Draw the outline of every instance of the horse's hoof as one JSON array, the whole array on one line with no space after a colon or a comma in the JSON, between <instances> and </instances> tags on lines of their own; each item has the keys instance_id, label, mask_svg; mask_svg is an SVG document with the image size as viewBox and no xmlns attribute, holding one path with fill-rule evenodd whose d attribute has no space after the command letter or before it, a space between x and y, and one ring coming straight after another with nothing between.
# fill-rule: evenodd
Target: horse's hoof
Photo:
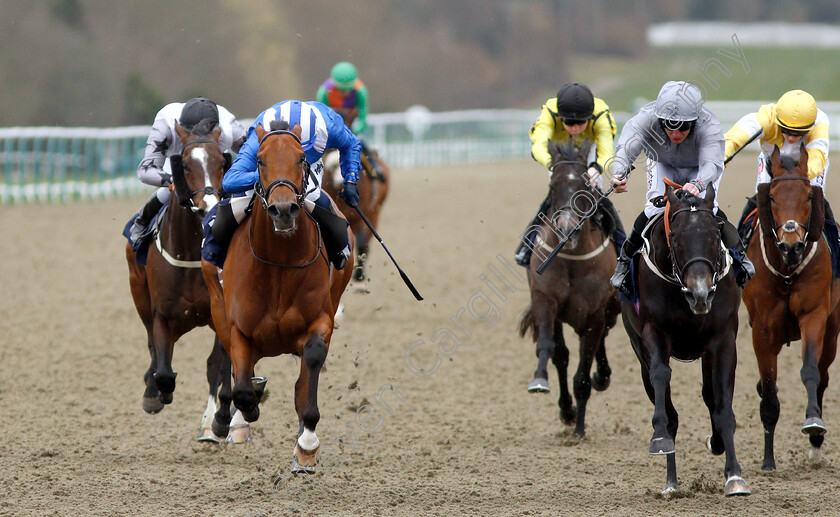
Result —
<instances>
[{"instance_id":1,"label":"horse's hoof","mask_svg":"<svg viewBox=\"0 0 840 517\"><path fill-rule=\"evenodd\" d=\"M677 490L677 486L673 484L666 484L665 488L662 490L661 495L664 498L670 498L676 491Z\"/></svg>"},{"instance_id":2,"label":"horse's hoof","mask_svg":"<svg viewBox=\"0 0 840 517\"><path fill-rule=\"evenodd\" d=\"M820 448L811 446L809 452L809 458L812 462L816 463L820 463L823 458L823 454Z\"/></svg>"},{"instance_id":3,"label":"horse's hoof","mask_svg":"<svg viewBox=\"0 0 840 517\"><path fill-rule=\"evenodd\" d=\"M610 383L610 375L602 376L597 371L592 374L591 378L591 382L592 388L598 391L605 391L609 387Z\"/></svg>"},{"instance_id":4,"label":"horse's hoof","mask_svg":"<svg viewBox=\"0 0 840 517\"><path fill-rule=\"evenodd\" d=\"M726 450L715 451L712 445L712 435L707 435L704 442L706 448L708 452L714 455L719 455L723 454Z\"/></svg>"},{"instance_id":5,"label":"horse's hoof","mask_svg":"<svg viewBox=\"0 0 840 517\"><path fill-rule=\"evenodd\" d=\"M223 440L214 433L213 429L209 428L204 428L201 433L196 440L200 442L209 442L218 444Z\"/></svg>"},{"instance_id":6,"label":"horse's hoof","mask_svg":"<svg viewBox=\"0 0 840 517\"><path fill-rule=\"evenodd\" d=\"M571 406L564 410L561 406L559 413L559 417L562 423L568 426L576 425L577 415L576 406Z\"/></svg>"},{"instance_id":7,"label":"horse's hoof","mask_svg":"<svg viewBox=\"0 0 840 517\"><path fill-rule=\"evenodd\" d=\"M811 417L806 419L801 430L804 434L807 434L813 436L818 436L823 435L828 431L824 423L821 418L817 417Z\"/></svg>"},{"instance_id":8,"label":"horse's hoof","mask_svg":"<svg viewBox=\"0 0 840 517\"><path fill-rule=\"evenodd\" d=\"M746 481L742 477L735 475L728 477L725 485L724 492L725 496L747 496L751 494L751 492Z\"/></svg>"},{"instance_id":9,"label":"horse's hoof","mask_svg":"<svg viewBox=\"0 0 840 517\"><path fill-rule=\"evenodd\" d=\"M313 451L306 451L303 449L296 443L293 456L293 462L291 470L292 474L297 474L301 473L306 474L313 474L316 472L316 468L320 447L316 447Z\"/></svg>"},{"instance_id":10,"label":"horse's hoof","mask_svg":"<svg viewBox=\"0 0 840 517\"><path fill-rule=\"evenodd\" d=\"M144 397L142 405L144 411L149 414L155 414L161 411L165 407L158 396L154 397Z\"/></svg>"},{"instance_id":11,"label":"horse's hoof","mask_svg":"<svg viewBox=\"0 0 840 517\"><path fill-rule=\"evenodd\" d=\"M249 443L253 438L252 431L250 425L244 424L230 427L226 440L228 443L239 444Z\"/></svg>"},{"instance_id":12,"label":"horse's hoof","mask_svg":"<svg viewBox=\"0 0 840 517\"><path fill-rule=\"evenodd\" d=\"M671 438L665 437L658 438L653 438L650 443L649 450L649 455L663 455L675 453L675 443Z\"/></svg>"},{"instance_id":13,"label":"horse's hoof","mask_svg":"<svg viewBox=\"0 0 840 517\"><path fill-rule=\"evenodd\" d=\"M529 385L527 389L529 393L550 393L550 388L548 380L545 378L534 378Z\"/></svg>"}]
</instances>

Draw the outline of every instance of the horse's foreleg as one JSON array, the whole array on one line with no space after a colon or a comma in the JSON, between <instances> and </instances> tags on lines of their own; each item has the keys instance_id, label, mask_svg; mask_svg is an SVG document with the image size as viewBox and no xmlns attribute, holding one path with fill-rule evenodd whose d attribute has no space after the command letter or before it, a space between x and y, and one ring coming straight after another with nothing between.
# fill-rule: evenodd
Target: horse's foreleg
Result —
<instances>
[{"instance_id":1,"label":"horse's foreleg","mask_svg":"<svg viewBox=\"0 0 840 517\"><path fill-rule=\"evenodd\" d=\"M315 470L320 443L315 431L317 425L320 419L320 415L317 402L317 396L319 376L327 356L327 346L324 339L318 334L311 336L304 346L302 357L300 375L295 387L295 404L300 424L298 437L294 453L295 460L291 471L311 473Z\"/></svg>"},{"instance_id":2,"label":"horse's foreleg","mask_svg":"<svg viewBox=\"0 0 840 517\"><path fill-rule=\"evenodd\" d=\"M570 353L565 343L563 335L562 324L558 322L554 326L555 346L552 361L558 373L558 382L560 393L558 400L558 405L560 409L559 414L561 421L567 425L571 425L575 423L577 416L577 408L572 403L572 399L568 385L567 375Z\"/></svg>"},{"instance_id":3,"label":"horse's foreleg","mask_svg":"<svg viewBox=\"0 0 840 517\"><path fill-rule=\"evenodd\" d=\"M649 453L656 455L671 453L675 451L675 436L678 423L676 419L676 412L671 402L670 391L671 369L669 363L670 351L665 345L660 346L661 337L657 336L648 326L643 331L642 338L645 347L650 354L649 379L653 394L654 411L652 421L654 433L650 443Z\"/></svg>"},{"instance_id":4,"label":"horse's foreleg","mask_svg":"<svg viewBox=\"0 0 840 517\"><path fill-rule=\"evenodd\" d=\"M536 330L536 354L539 361L528 389L530 393L550 393L547 370L548 361L555 353L555 313L554 304L541 296L532 296L531 312ZM565 366L562 377L565 378Z\"/></svg>"},{"instance_id":5,"label":"horse's foreleg","mask_svg":"<svg viewBox=\"0 0 840 517\"><path fill-rule=\"evenodd\" d=\"M147 342L150 355L150 365L144 375L144 379L146 387L144 392L142 405L143 409L146 413L153 414L160 412L164 408L164 404L160 401L160 392L157 387L154 377L157 360L156 355L156 351L151 331L148 331Z\"/></svg>"},{"instance_id":6,"label":"horse's foreleg","mask_svg":"<svg viewBox=\"0 0 840 517\"><path fill-rule=\"evenodd\" d=\"M600 342L595 353L596 371L592 373L591 380L593 388L598 391L604 391L610 386L611 370L606 353L605 340L608 330L605 328L601 335Z\"/></svg>"},{"instance_id":7,"label":"horse's foreleg","mask_svg":"<svg viewBox=\"0 0 840 517\"><path fill-rule=\"evenodd\" d=\"M820 411L822 414L824 393L829 383L829 368L836 356L838 326L840 317L835 313L830 316L824 337L822 353L819 359L820 382L817 389L817 397ZM819 460L823 457L820 449L824 440L824 434L813 434L808 437L812 448L809 453L809 457L813 460Z\"/></svg>"},{"instance_id":8,"label":"horse's foreleg","mask_svg":"<svg viewBox=\"0 0 840 517\"><path fill-rule=\"evenodd\" d=\"M773 336L764 328L762 322L757 322L753 327L753 345L757 360L760 378L757 386L757 390L761 399L760 406L760 415L764 429L764 454L762 470L771 471L776 469L774 453L774 441L775 427L778 421L780 412L780 405L777 393L777 357L781 345L776 345Z\"/></svg>"},{"instance_id":9,"label":"horse's foreleg","mask_svg":"<svg viewBox=\"0 0 840 517\"><path fill-rule=\"evenodd\" d=\"M825 314L820 311L814 311L809 314L800 318L799 322L802 339L802 355L803 365L800 371L800 377L806 389L807 394L806 417L802 428L802 432L809 435L824 435L827 429L821 417L822 413L817 394L820 381L819 361L822 353L826 322Z\"/></svg>"},{"instance_id":10,"label":"horse's foreleg","mask_svg":"<svg viewBox=\"0 0 840 517\"><path fill-rule=\"evenodd\" d=\"M725 342L709 350L702 359L703 377L703 396L709 409L712 422L713 434L709 443L713 453L719 454L724 451L726 455L724 471L726 481L724 492L727 496L751 494L748 486L741 476L741 468L735 453L734 438L736 423L732 405L737 357L735 342L737 330ZM711 394L708 393L707 385L711 385Z\"/></svg>"},{"instance_id":11,"label":"horse's foreleg","mask_svg":"<svg viewBox=\"0 0 840 517\"><path fill-rule=\"evenodd\" d=\"M156 315L153 320L152 333L157 362L154 375L153 375L155 383L160 393L160 399L163 404L168 404L172 402L176 381L176 372L172 371L171 363L173 355L175 338L173 337L168 325L162 316Z\"/></svg>"},{"instance_id":12,"label":"horse's foreleg","mask_svg":"<svg viewBox=\"0 0 840 517\"><path fill-rule=\"evenodd\" d=\"M240 411L247 422L256 421L259 417L259 410L257 398L252 382L253 362L250 342L235 325L230 331L230 343L229 354L235 383L232 392L232 399L236 408Z\"/></svg>"},{"instance_id":13,"label":"horse's foreleg","mask_svg":"<svg viewBox=\"0 0 840 517\"><path fill-rule=\"evenodd\" d=\"M208 403L201 422L201 433L198 439L200 441L209 441L218 443L222 437L226 436L227 430L222 434L216 433L214 429L216 417L221 413L227 412L229 422L229 408L218 408L218 393L220 384L223 382L224 369L224 364L227 360L227 374L229 378L229 361L217 335L214 340L213 348L207 360L207 366L206 373L209 389Z\"/></svg>"},{"instance_id":14,"label":"horse's foreleg","mask_svg":"<svg viewBox=\"0 0 840 517\"><path fill-rule=\"evenodd\" d=\"M585 433L585 418L586 406L591 393L590 371L596 352L601 345L601 340L604 333L603 322L591 322L587 323L587 329L580 337L580 348L579 365L573 381L575 399L577 404L576 425L574 434L582 438Z\"/></svg>"}]
</instances>

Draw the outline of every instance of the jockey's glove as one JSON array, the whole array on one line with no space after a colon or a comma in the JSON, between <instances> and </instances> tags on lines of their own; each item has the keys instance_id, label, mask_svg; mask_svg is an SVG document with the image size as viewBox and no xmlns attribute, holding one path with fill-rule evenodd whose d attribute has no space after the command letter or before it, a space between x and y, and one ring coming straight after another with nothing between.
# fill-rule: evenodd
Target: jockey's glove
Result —
<instances>
[{"instance_id":1,"label":"jockey's glove","mask_svg":"<svg viewBox=\"0 0 840 517\"><path fill-rule=\"evenodd\" d=\"M339 194L341 198L347 205L351 207L355 207L358 205L359 195L357 187L355 182L344 182L344 188Z\"/></svg>"}]
</instances>

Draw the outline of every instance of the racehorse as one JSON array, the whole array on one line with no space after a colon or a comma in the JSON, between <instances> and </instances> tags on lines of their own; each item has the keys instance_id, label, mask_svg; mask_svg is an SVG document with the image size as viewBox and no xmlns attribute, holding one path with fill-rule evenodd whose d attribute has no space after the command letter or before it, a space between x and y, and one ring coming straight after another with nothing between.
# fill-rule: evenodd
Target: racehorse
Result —
<instances>
[{"instance_id":1,"label":"racehorse","mask_svg":"<svg viewBox=\"0 0 840 517\"><path fill-rule=\"evenodd\" d=\"M711 417L712 435L706 438L706 447L715 455L726 453L724 472L726 480L724 491L726 495L750 495L748 485L742 478L734 447L735 417L732 408L737 352L736 343L740 295L731 266L731 258L722 244L720 230L723 222L714 215L714 188L708 188L703 199L673 189L668 184L665 198L668 202L664 216L651 219L638 270L638 303L622 302L622 319L641 367L641 375L647 395L654 405L652 424L654 430L649 449L651 455L667 455L666 484L662 494L666 496L677 489L675 441L679 423L677 412L672 403L670 387L671 369L668 363L671 357L683 361L702 360L702 395Z\"/></svg>"},{"instance_id":2,"label":"racehorse","mask_svg":"<svg viewBox=\"0 0 840 517\"><path fill-rule=\"evenodd\" d=\"M765 445L762 469L768 471L776 469L773 447L775 427L781 410L776 386L777 358L783 344L801 338L803 363L800 375L807 392L807 407L802 432L808 435L811 446L810 457L819 461L826 428L822 418L823 396L829 381L828 369L835 357L840 326L840 291L837 280L833 278L829 248L822 236L824 221L823 188L809 185L807 149L802 144L798 163L789 157L780 157L779 148L774 149L768 166L771 182L758 185L757 197L759 238L751 241L747 254L756 266L756 275L747 283L743 293L743 299L748 311L760 377L757 387L760 398L760 415L764 428Z\"/></svg>"},{"instance_id":3,"label":"racehorse","mask_svg":"<svg viewBox=\"0 0 840 517\"><path fill-rule=\"evenodd\" d=\"M290 130L286 121L273 121L268 131L258 125L255 131L260 143L257 155L259 178L255 186L257 199L250 216L239 225L231 240L222 276L224 291L220 286L216 267L205 261L203 265L204 276L211 294L213 318L221 341L231 360L234 379L233 402L247 422L258 420L260 393L255 391L252 380L255 365L262 358L292 353L301 358L299 376L295 386L295 406L299 420L299 432L294 451L293 472L315 472L320 443L315 431L320 416L317 403L318 379L327 355L334 324L334 317L340 298L352 274L352 256L344 270L333 270L327 258L319 227L304 206L309 178L309 166L300 142L301 127L297 124Z\"/></svg>"},{"instance_id":4,"label":"racehorse","mask_svg":"<svg viewBox=\"0 0 840 517\"><path fill-rule=\"evenodd\" d=\"M371 236L370 230L355 210L345 204L338 195L343 186L337 151L330 151L323 156L325 170L322 188L334 199L347 218L352 230L356 237L355 242L356 267L353 274L353 281L358 292L368 292L364 283L367 279L365 267ZM360 174L357 183L359 194L358 208L367 216L372 225L376 228L382 207L387 197L391 178L390 169L383 159L377 155L377 159L382 170L381 178L376 172L363 153L362 160L363 169ZM359 110L337 109L344 119L346 124L350 127Z\"/></svg>"},{"instance_id":5,"label":"racehorse","mask_svg":"<svg viewBox=\"0 0 840 517\"><path fill-rule=\"evenodd\" d=\"M588 141L579 150L570 139L561 146L551 140L549 147L554 170L549 188L550 220L545 220L533 245L544 248L547 253L534 253L528 276L532 302L520 322L520 336L530 330L535 341L538 365L528 392L549 392L547 361L551 358L557 370L560 387L560 419L567 425L575 424L574 434L583 438L586 405L593 387L600 391L608 388L611 372L605 352L605 336L616 323L620 307L617 294L608 281L616 265L616 254L609 237L611 233L590 218L596 207L596 195L584 177L589 147ZM567 369L570 355L561 330L564 322L580 336L580 362L573 381L577 409L572 403L567 384ZM589 217L578 232L571 234L563 252L557 255L547 270L541 276L535 272L544 257L557 245L560 235L566 236L582 217ZM597 359L597 367L589 382L593 359Z\"/></svg>"},{"instance_id":6,"label":"racehorse","mask_svg":"<svg viewBox=\"0 0 840 517\"><path fill-rule=\"evenodd\" d=\"M207 211L219 202L222 179L226 165L226 158L218 144L221 129L208 119L200 122L190 132L177 124L176 131L183 145L183 153L170 158L175 179L178 203L170 202L165 209L159 229L154 235L154 245L150 244L145 267L138 264L131 243L125 245L131 292L138 313L147 331L151 363L144 376L146 387L143 399L143 410L151 414L157 413L172 401L176 375L171 366L175 342L183 335L198 326L213 325L210 308L210 298L201 273L200 251L202 238L201 221ZM212 430L210 422L216 409L216 398L221 384L220 399L230 398L230 363L217 337L207 363L207 375L210 396L203 419L201 440L218 441L218 436L227 436L226 425L215 425ZM230 421L230 415L223 412L218 415L221 422ZM183 164L183 170L177 164Z\"/></svg>"}]
</instances>

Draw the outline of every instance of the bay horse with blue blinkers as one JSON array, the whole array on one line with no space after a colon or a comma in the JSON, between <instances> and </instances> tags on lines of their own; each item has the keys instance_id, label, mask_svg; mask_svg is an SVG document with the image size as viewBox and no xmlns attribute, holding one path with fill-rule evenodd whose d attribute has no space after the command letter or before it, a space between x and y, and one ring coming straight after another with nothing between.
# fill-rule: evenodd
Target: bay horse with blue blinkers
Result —
<instances>
[{"instance_id":1,"label":"bay horse with blue blinkers","mask_svg":"<svg viewBox=\"0 0 840 517\"><path fill-rule=\"evenodd\" d=\"M724 491L726 495L747 495L751 492L742 477L734 448L735 419L732 404L737 356L736 343L740 294L731 266L731 259L721 240L720 228L723 222L714 215L714 189L708 188L702 200L667 185L665 198L668 203L664 217L651 219L638 267L638 300L636 304L622 301L622 320L641 366L641 375L646 392L654 407L652 423L654 431L648 451L653 455L666 455L667 470L664 496L677 489L675 441L679 423L678 414L671 400L669 361L671 357L683 361L702 360L702 395L711 417L712 434L705 443L713 454L726 454L724 473L726 480Z\"/></svg>"},{"instance_id":2,"label":"bay horse with blue blinkers","mask_svg":"<svg viewBox=\"0 0 840 517\"><path fill-rule=\"evenodd\" d=\"M157 413L173 400L176 375L171 366L175 342L182 336L197 326L213 325L210 309L210 298L202 276L200 254L202 231L201 222L206 212L220 201L222 180L228 161L218 143L221 128L206 118L189 131L176 124L176 131L183 146L182 154L170 157L178 203L170 202L164 210L159 228L154 234L145 265L137 264L135 252L130 242L125 246L131 292L138 313L146 328L151 363L144 376L146 387L143 399L143 409L148 413ZM218 397L230 399L230 367L228 358L216 336L213 349L207 363L207 376L210 394L203 419L201 440L215 441L227 435L226 421L230 422L230 414L223 411L214 417L217 393L222 386Z\"/></svg>"},{"instance_id":3,"label":"bay horse with blue blinkers","mask_svg":"<svg viewBox=\"0 0 840 517\"><path fill-rule=\"evenodd\" d=\"M553 171L550 186L550 219L545 219L535 238L534 246L542 248L546 253L534 252L528 276L532 302L520 322L520 336L525 335L530 330L535 341L538 364L528 391L532 393L549 392L547 364L550 358L557 369L560 396L558 400L561 422L575 425L574 435L584 437L586 407L592 388L602 391L609 387L611 371L605 351L605 336L616 323L620 308L617 294L608 281L616 266L616 254L610 240L610 233L592 217L598 199L585 177L586 166L590 145L586 140L579 150L569 138L563 143L549 142ZM567 382L569 354L563 335L564 322L580 336L580 357L577 371L573 379L573 389L577 406L573 405ZM568 238L567 244L542 275L536 273L544 258L558 244L560 236ZM584 216L586 220L578 231L571 231ZM593 360L597 368L590 378Z\"/></svg>"},{"instance_id":4,"label":"bay horse with blue blinkers","mask_svg":"<svg viewBox=\"0 0 840 517\"><path fill-rule=\"evenodd\" d=\"M233 402L246 421L253 422L259 417L259 396L252 383L253 370L260 358L292 353L301 358L299 376L295 386L295 406L299 421L299 430L294 451L293 472L315 472L320 442L315 432L320 416L317 401L319 375L326 358L333 330L335 312L353 269L352 257L341 271L333 270L326 254L319 227L304 206L309 178L309 166L300 141L301 127L296 124L291 130L285 121L273 121L268 131L259 124L255 130L260 143L257 155L259 178L255 185L257 198L251 214L238 227L231 240L222 276L224 289L219 285L217 268L208 262L203 263L204 276L211 294L213 318L222 343L231 358L234 381Z\"/></svg>"},{"instance_id":5,"label":"bay horse with blue blinkers","mask_svg":"<svg viewBox=\"0 0 840 517\"><path fill-rule=\"evenodd\" d=\"M807 392L807 405L802 432L808 435L811 444L810 457L819 461L826 428L822 418L823 396L829 381L829 367L835 359L840 320L840 283L833 277L829 248L822 236L824 221L824 204L822 187L810 185L808 174L808 153L803 143L800 148L799 160L781 156L778 148L774 149L767 167L772 180L757 187L758 236L749 243L748 254L756 266L756 275L744 286L743 299L748 311L760 377L757 387L761 399L760 414L764 429L765 445L762 469L767 471L776 469L773 447L775 428L780 411L776 382L777 374L777 357L784 343L801 338L803 363L799 374Z\"/></svg>"}]
</instances>

